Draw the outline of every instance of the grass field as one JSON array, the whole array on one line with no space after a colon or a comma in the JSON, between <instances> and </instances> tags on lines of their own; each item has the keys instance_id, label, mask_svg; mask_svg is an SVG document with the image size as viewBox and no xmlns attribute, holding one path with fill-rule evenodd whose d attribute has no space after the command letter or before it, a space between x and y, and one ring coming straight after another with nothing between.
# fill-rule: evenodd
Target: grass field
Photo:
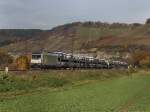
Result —
<instances>
[{"instance_id":1,"label":"grass field","mask_svg":"<svg viewBox=\"0 0 150 112\"><path fill-rule=\"evenodd\" d=\"M60 75L56 72L52 72L51 74L57 74L50 76L61 79L65 78L68 82L62 83L65 85L57 86L53 87L52 85L48 86L43 85L42 84L40 88L34 87L29 88L31 91L23 91L18 89L14 89L9 91L0 93L0 112L150 112L150 72L142 72L132 73L132 77L127 76L125 71L107 71L109 72L103 71L83 71L81 72L66 72ZM27 76L31 81L31 76ZM44 80L43 78L42 76L42 80ZM38 79L38 83L40 82ZM28 80L27 78L24 79ZM77 76L74 75L77 74Z\"/></svg>"}]
</instances>

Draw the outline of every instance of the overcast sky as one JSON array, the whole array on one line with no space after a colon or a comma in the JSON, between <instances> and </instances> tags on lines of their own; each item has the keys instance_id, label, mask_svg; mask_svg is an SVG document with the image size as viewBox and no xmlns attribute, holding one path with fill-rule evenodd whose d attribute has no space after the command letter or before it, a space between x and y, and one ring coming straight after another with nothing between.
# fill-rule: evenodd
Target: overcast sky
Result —
<instances>
[{"instance_id":1,"label":"overcast sky","mask_svg":"<svg viewBox=\"0 0 150 112\"><path fill-rule=\"evenodd\" d=\"M50 29L55 26L67 23L78 21L94 21L111 22L109 23L116 22L124 22L128 23L137 22L144 23L146 19L150 17L150 0L0 0L0 28L31 28Z\"/></svg>"}]
</instances>

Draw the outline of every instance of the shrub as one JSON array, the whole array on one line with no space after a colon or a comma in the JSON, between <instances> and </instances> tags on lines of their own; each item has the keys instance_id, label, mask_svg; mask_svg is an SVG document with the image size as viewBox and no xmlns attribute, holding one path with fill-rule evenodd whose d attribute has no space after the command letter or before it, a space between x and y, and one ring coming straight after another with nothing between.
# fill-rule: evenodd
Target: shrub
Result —
<instances>
[{"instance_id":1,"label":"shrub","mask_svg":"<svg viewBox=\"0 0 150 112\"><path fill-rule=\"evenodd\" d=\"M133 65L139 66L140 67L144 67L142 66L146 67L150 67L150 53L148 52L135 52L137 53L132 53L130 60L129 58L129 63Z\"/></svg>"},{"instance_id":2,"label":"shrub","mask_svg":"<svg viewBox=\"0 0 150 112\"><path fill-rule=\"evenodd\" d=\"M29 60L27 56L21 56L17 58L16 61L17 69L20 70L27 70L29 67Z\"/></svg>"},{"instance_id":3,"label":"shrub","mask_svg":"<svg viewBox=\"0 0 150 112\"><path fill-rule=\"evenodd\" d=\"M146 22L146 24L150 24L150 18L148 18Z\"/></svg>"},{"instance_id":4,"label":"shrub","mask_svg":"<svg viewBox=\"0 0 150 112\"><path fill-rule=\"evenodd\" d=\"M0 65L2 66L3 65L7 65L12 63L13 61L13 57L6 52L2 50L0 50Z\"/></svg>"}]
</instances>

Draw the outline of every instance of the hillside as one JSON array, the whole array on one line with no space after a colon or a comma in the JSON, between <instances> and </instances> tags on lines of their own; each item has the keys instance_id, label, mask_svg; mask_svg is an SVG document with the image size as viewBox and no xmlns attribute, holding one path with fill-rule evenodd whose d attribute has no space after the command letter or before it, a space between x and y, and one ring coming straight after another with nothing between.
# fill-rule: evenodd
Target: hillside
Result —
<instances>
[{"instance_id":1,"label":"hillside","mask_svg":"<svg viewBox=\"0 0 150 112\"><path fill-rule=\"evenodd\" d=\"M24 30L19 29L13 30L0 30L0 46L4 49L13 52L24 52L43 51L41 50L50 51L60 51L71 52L72 48L74 49L74 52L94 52L101 51L114 52L119 51L117 52L122 52L126 51L131 52L134 50L149 50L150 46L149 44L150 42L150 25L149 23L145 24L133 23L135 24L114 23L111 24L99 22L74 22L76 23L72 23L56 27L50 30L36 30L32 29Z\"/></svg>"},{"instance_id":2,"label":"hillside","mask_svg":"<svg viewBox=\"0 0 150 112\"><path fill-rule=\"evenodd\" d=\"M25 40L30 39L34 37L34 38L36 37L40 37L40 35L41 35L43 31L42 30L34 29L0 29L0 46L5 46L10 44L13 43L19 42Z\"/></svg>"}]
</instances>

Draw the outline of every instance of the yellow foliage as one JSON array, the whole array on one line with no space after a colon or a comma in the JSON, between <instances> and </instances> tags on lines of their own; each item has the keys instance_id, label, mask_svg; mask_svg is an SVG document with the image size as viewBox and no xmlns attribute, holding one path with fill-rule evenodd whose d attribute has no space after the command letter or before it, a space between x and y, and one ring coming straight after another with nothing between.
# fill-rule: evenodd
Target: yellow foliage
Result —
<instances>
[{"instance_id":1,"label":"yellow foliage","mask_svg":"<svg viewBox=\"0 0 150 112\"><path fill-rule=\"evenodd\" d=\"M150 64L150 52L146 52L142 51L144 52L137 52L132 54L132 59L131 57L130 62L134 64L134 65L138 65L143 66L144 65L145 66L149 66Z\"/></svg>"},{"instance_id":2,"label":"yellow foliage","mask_svg":"<svg viewBox=\"0 0 150 112\"><path fill-rule=\"evenodd\" d=\"M147 66L147 67L150 66L150 57L148 56L147 55L144 59L140 60L140 63L139 61L140 65Z\"/></svg>"},{"instance_id":3,"label":"yellow foliage","mask_svg":"<svg viewBox=\"0 0 150 112\"><path fill-rule=\"evenodd\" d=\"M16 61L17 69L20 70L25 70L29 69L29 60L27 56L21 56L17 58Z\"/></svg>"}]
</instances>

